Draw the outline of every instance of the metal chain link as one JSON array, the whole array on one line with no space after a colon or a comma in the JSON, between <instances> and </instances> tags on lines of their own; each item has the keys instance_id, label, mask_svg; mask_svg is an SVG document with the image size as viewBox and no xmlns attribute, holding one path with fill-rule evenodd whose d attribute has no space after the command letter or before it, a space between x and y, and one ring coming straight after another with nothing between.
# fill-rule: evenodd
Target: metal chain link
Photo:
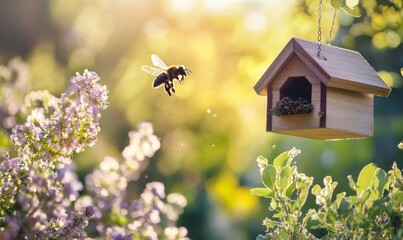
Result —
<instances>
[{"instance_id":1,"label":"metal chain link","mask_svg":"<svg viewBox=\"0 0 403 240\"><path fill-rule=\"evenodd\" d=\"M321 12L322 0L319 0L318 13L318 38L317 36L318 45L317 54L318 58L320 58L321 46L322 43L321 40L322 35L321 24L322 13Z\"/></svg>"},{"instance_id":2,"label":"metal chain link","mask_svg":"<svg viewBox=\"0 0 403 240\"><path fill-rule=\"evenodd\" d=\"M334 8L334 12L331 26L329 40L328 39L328 44L331 45L332 37L332 33L334 28L336 16L337 14L337 10L338 9Z\"/></svg>"},{"instance_id":3,"label":"metal chain link","mask_svg":"<svg viewBox=\"0 0 403 240\"><path fill-rule=\"evenodd\" d=\"M322 41L322 31L321 27L322 13L322 8L321 10L322 4L322 0L319 0L318 11L318 34L317 39L318 43L317 54L318 58L320 58L321 49ZM337 10L338 9L334 8L334 12L331 25L329 37L328 44L331 45L332 37L333 32L336 18L337 14Z\"/></svg>"}]
</instances>

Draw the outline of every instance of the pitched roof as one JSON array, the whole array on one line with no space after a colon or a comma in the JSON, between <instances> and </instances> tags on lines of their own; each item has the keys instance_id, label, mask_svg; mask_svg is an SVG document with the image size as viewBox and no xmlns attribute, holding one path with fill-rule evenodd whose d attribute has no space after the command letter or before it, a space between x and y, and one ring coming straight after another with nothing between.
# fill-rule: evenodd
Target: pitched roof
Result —
<instances>
[{"instance_id":1,"label":"pitched roof","mask_svg":"<svg viewBox=\"0 0 403 240\"><path fill-rule=\"evenodd\" d=\"M292 38L264 74L254 87L255 91L260 95L267 95L267 87L272 81L286 66L293 56L298 56L326 86L356 91L364 93L368 93L380 96L388 96L391 90L379 76L375 70L371 66L358 52L345 49L333 46L325 45L321 45L320 59L317 55L318 43L304 40L296 38Z\"/></svg>"}]
</instances>

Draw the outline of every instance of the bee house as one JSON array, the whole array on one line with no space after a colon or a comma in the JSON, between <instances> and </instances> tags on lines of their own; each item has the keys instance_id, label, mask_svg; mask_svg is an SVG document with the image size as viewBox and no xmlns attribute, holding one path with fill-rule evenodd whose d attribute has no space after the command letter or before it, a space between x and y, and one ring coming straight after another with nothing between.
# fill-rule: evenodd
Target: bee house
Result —
<instances>
[{"instance_id":1,"label":"bee house","mask_svg":"<svg viewBox=\"0 0 403 240\"><path fill-rule=\"evenodd\" d=\"M253 88L260 95L267 96L267 131L283 134L316 139L327 140L361 138L373 136L374 108L374 95L386 97L391 90L383 81L365 59L357 52L327 45L321 45L321 50L318 58L318 43L292 38ZM297 106L294 112L290 110L290 106ZM292 105L287 105L291 100ZM297 105L300 101L304 104ZM296 110L302 110L301 114Z\"/></svg>"}]
</instances>

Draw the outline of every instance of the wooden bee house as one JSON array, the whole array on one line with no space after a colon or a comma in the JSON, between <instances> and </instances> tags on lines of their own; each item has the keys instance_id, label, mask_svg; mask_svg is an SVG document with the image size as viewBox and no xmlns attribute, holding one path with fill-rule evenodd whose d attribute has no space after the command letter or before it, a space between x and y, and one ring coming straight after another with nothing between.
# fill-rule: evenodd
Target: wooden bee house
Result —
<instances>
[{"instance_id":1,"label":"wooden bee house","mask_svg":"<svg viewBox=\"0 0 403 240\"><path fill-rule=\"evenodd\" d=\"M317 51L319 43L292 38L253 88L258 94L267 96L267 131L272 132L308 138L326 140L360 138L373 136L374 108L374 95L387 97L391 89L383 81L365 59L357 52L327 45L321 45L321 50L319 58ZM301 98L313 104L314 109L311 113L303 114L294 114L278 116L273 116L270 110L284 97Z\"/></svg>"}]
</instances>

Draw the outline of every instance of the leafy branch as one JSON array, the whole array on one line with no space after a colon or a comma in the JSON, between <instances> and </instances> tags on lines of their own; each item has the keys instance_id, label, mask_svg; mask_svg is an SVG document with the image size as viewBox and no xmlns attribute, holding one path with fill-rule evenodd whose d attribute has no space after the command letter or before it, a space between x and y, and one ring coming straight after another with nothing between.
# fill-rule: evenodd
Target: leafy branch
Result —
<instances>
[{"instance_id":1,"label":"leafy branch","mask_svg":"<svg viewBox=\"0 0 403 240\"><path fill-rule=\"evenodd\" d=\"M269 210L274 213L272 218L265 218L263 224L266 228L266 234L257 236L257 239L319 239L315 234L315 229L322 229L327 233L320 239L402 239L403 235L403 181L402 174L395 162L390 171L386 172L371 162L361 170L356 183L350 175L348 176L350 187L355 191L355 195L347 196L345 192L339 193L334 196L334 191L337 185L329 175L323 179L324 187L317 185L312 187L311 193L315 196L318 209L311 209L303 216L301 209L305 204L312 184L313 178L297 171L297 167L292 165L292 160L301 152L294 148L292 150L282 153L270 163L267 159L261 156L257 159L261 174L262 181L265 187L251 189L251 194L270 199L270 205Z\"/></svg>"},{"instance_id":2,"label":"leafy branch","mask_svg":"<svg viewBox=\"0 0 403 240\"><path fill-rule=\"evenodd\" d=\"M352 1L347 2L347 0L331 0L331 5L336 9L341 9L345 11L348 14L354 17L358 17L362 14L358 5L359 1L354 2L356 3L351 3Z\"/></svg>"}]
</instances>

